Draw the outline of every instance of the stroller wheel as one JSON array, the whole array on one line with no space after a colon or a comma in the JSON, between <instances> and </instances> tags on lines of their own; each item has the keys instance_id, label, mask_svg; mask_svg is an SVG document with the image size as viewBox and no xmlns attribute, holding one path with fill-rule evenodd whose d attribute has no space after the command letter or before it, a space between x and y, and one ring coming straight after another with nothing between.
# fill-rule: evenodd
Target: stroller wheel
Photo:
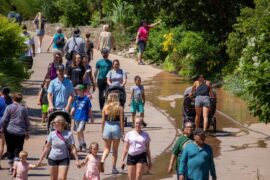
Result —
<instances>
[{"instance_id":1,"label":"stroller wheel","mask_svg":"<svg viewBox=\"0 0 270 180\"><path fill-rule=\"evenodd\" d=\"M216 134L216 117L214 117L213 120L213 130Z\"/></svg>"}]
</instances>

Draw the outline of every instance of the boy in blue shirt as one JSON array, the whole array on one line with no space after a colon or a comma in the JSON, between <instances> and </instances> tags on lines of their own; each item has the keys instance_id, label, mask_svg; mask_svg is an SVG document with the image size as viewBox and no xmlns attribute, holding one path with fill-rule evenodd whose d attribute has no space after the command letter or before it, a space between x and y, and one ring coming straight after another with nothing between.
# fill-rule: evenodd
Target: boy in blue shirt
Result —
<instances>
[{"instance_id":1,"label":"boy in blue shirt","mask_svg":"<svg viewBox=\"0 0 270 180\"><path fill-rule=\"evenodd\" d=\"M79 148L79 149L81 152L84 148L84 152L86 149L86 145L83 132L84 132L86 123L86 121L87 123L90 115L91 121L92 124L94 121L94 120L91 108L92 107L89 97L84 95L85 88L84 85L80 84L78 84L75 88L75 89L77 96L76 100L74 101L72 110L71 111L71 115L73 116L74 120L74 131L76 131L78 136Z\"/></svg>"}]
</instances>

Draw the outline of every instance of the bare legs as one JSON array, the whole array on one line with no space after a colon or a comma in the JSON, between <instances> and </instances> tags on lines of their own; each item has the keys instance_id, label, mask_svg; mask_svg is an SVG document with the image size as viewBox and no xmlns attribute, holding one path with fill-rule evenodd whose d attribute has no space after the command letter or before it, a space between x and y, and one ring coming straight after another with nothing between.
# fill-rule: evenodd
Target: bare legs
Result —
<instances>
[{"instance_id":1,"label":"bare legs","mask_svg":"<svg viewBox=\"0 0 270 180\"><path fill-rule=\"evenodd\" d=\"M50 168L51 176L51 180L66 180L67 178L68 168L70 167L66 166L51 166Z\"/></svg>"},{"instance_id":2,"label":"bare legs","mask_svg":"<svg viewBox=\"0 0 270 180\"><path fill-rule=\"evenodd\" d=\"M143 56L142 52L139 52L138 55L138 64L140 63L144 63L142 61L142 54Z\"/></svg>"},{"instance_id":3,"label":"bare legs","mask_svg":"<svg viewBox=\"0 0 270 180\"><path fill-rule=\"evenodd\" d=\"M129 165L128 168L128 176L129 180L141 180L142 178L142 174L144 170L145 166L145 164L139 163L135 164L137 165Z\"/></svg>"},{"instance_id":4,"label":"bare legs","mask_svg":"<svg viewBox=\"0 0 270 180\"><path fill-rule=\"evenodd\" d=\"M200 119L202 112L203 114L203 121L204 119L203 126L203 130L206 131L208 126L208 121L209 107L195 107L196 112L195 123L195 127L198 128L200 127Z\"/></svg>"},{"instance_id":5,"label":"bare legs","mask_svg":"<svg viewBox=\"0 0 270 180\"><path fill-rule=\"evenodd\" d=\"M39 39L38 43L39 47L38 45L38 51L36 52L40 53L41 52L41 48L43 40L43 37L45 36L38 36L38 41Z\"/></svg>"},{"instance_id":6,"label":"bare legs","mask_svg":"<svg viewBox=\"0 0 270 180\"><path fill-rule=\"evenodd\" d=\"M4 150L5 140L4 134L2 133L0 133L0 169L1 167L1 161Z\"/></svg>"},{"instance_id":7,"label":"bare legs","mask_svg":"<svg viewBox=\"0 0 270 180\"><path fill-rule=\"evenodd\" d=\"M107 157L109 154L111 147L112 143L113 144L113 148L112 161L112 167L115 168L116 168L117 159L118 155L118 149L120 141L120 139L113 140L109 140L105 139L104 138L105 146L102 157L101 162L104 162Z\"/></svg>"}]
</instances>

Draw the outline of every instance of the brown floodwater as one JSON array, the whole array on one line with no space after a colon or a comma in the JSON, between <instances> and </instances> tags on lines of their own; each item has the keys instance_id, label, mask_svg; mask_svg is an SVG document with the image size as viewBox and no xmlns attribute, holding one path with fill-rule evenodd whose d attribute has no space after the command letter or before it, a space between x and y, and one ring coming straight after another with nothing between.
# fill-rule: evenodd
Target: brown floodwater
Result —
<instances>
[{"instance_id":1,"label":"brown floodwater","mask_svg":"<svg viewBox=\"0 0 270 180\"><path fill-rule=\"evenodd\" d=\"M215 158L220 155L220 142L215 136L237 136L237 134L247 134L250 132L243 126L247 126L253 123L258 122L249 112L246 103L238 97L230 95L227 91L220 89L215 89L217 96L217 111L215 115L217 122L217 133L213 133L210 126L210 134L207 138L206 142L212 146ZM156 107L160 109L170 118L176 129L180 129L182 126L182 119L183 95L184 91L187 87L191 86L192 82L184 79L174 74L166 72L161 72L154 77L149 81L144 82L146 96L146 100ZM153 166L149 175L144 175L143 179L147 180L158 179L166 178L172 176L167 174L167 169L170 157L170 148L172 147L167 147L165 151L160 155L155 158L153 162ZM265 147L264 141L259 141L252 144L243 144L243 146L237 147L231 147L236 150L257 146L258 147ZM109 178L106 179L114 179L121 180L127 179L127 174ZM227 129L233 128L234 132L225 131L227 127Z\"/></svg>"}]
</instances>

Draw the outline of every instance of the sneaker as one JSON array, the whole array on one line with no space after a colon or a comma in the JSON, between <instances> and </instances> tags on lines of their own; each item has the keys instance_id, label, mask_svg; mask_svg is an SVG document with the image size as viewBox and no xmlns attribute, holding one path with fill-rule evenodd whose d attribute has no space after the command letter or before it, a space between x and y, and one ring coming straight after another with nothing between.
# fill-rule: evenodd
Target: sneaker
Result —
<instances>
[{"instance_id":1,"label":"sneaker","mask_svg":"<svg viewBox=\"0 0 270 180\"><path fill-rule=\"evenodd\" d=\"M84 153L87 149L86 143L83 143L82 146L82 151L84 151Z\"/></svg>"},{"instance_id":2,"label":"sneaker","mask_svg":"<svg viewBox=\"0 0 270 180\"><path fill-rule=\"evenodd\" d=\"M112 174L119 174L119 172L116 168L112 168Z\"/></svg>"},{"instance_id":3,"label":"sneaker","mask_svg":"<svg viewBox=\"0 0 270 180\"><path fill-rule=\"evenodd\" d=\"M37 53L41 53L41 48L38 48Z\"/></svg>"}]
</instances>

